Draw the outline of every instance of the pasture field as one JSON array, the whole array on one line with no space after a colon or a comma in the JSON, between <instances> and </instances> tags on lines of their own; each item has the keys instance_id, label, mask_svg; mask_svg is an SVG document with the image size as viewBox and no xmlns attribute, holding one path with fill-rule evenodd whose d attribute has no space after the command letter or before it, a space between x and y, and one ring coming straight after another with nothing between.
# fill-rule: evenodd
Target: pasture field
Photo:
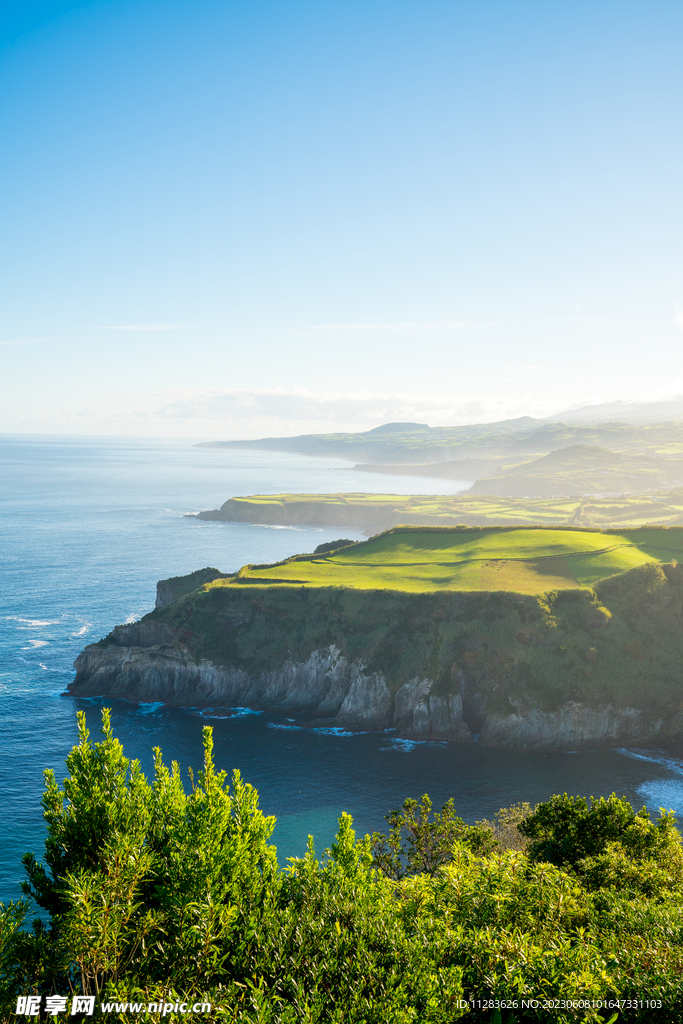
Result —
<instances>
[{"instance_id":1,"label":"pasture field","mask_svg":"<svg viewBox=\"0 0 683 1024\"><path fill-rule=\"evenodd\" d=\"M526 594L538 594L556 590L591 587L599 581L652 561L663 563L683 560L683 527L664 528L650 527L612 531L542 527L454 528L399 526L358 545L317 555L298 555L275 565L242 567L237 577L218 579L206 584L205 589L226 586L276 586L345 587L359 589L385 589L414 592L455 591L511 591Z\"/></svg>"},{"instance_id":2,"label":"pasture field","mask_svg":"<svg viewBox=\"0 0 683 1024\"><path fill-rule=\"evenodd\" d=\"M230 498L218 511L200 514L200 518L288 525L307 523L323 526L363 526L373 533L401 524L454 526L461 524L473 526L531 524L604 528L683 524L683 487L672 491L645 496L610 495L583 497L520 498L464 493L453 495L403 495L364 493L256 495Z\"/></svg>"}]
</instances>

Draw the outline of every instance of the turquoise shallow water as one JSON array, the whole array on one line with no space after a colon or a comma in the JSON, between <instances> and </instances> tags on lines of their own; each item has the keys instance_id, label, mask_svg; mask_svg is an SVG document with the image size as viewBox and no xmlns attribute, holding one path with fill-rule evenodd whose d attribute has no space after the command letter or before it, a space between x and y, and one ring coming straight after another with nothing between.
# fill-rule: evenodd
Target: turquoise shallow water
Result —
<instances>
[{"instance_id":1,"label":"turquoise shallow water","mask_svg":"<svg viewBox=\"0 0 683 1024\"><path fill-rule=\"evenodd\" d=\"M98 729L101 700L77 701L64 693L76 654L118 623L138 617L153 607L156 580L211 565L230 571L247 562L270 562L339 536L338 531L205 523L183 517L186 513L217 506L230 495L290 491L317 493L353 490L430 493L436 483L419 478L392 478L354 474L345 463L274 454L191 448L189 443L142 439L58 438L0 436L0 571L0 779L3 813L0 835L0 900L19 895L20 855L28 849L40 853L44 833L40 805L43 768L52 766L62 778L64 758L76 739L75 710L84 708L93 734ZM614 790L655 809L661 804L683 812L683 751L634 750L524 755L449 744L409 744L380 733L352 734L307 730L297 718L220 710L199 712L117 701L112 704L114 726L127 751L149 769L153 745L184 767L201 763L201 728L213 725L218 766L238 769L258 788L264 810L279 817L274 837L281 859L303 853L309 831L321 851L331 840L342 809L354 814L358 833L382 827L384 814L408 797L428 791L437 804L451 796L467 821L493 814L499 807L521 799L541 800L558 791L603 794ZM437 485L443 490L457 491L457 481ZM344 530L344 536L360 537L359 531Z\"/></svg>"}]
</instances>

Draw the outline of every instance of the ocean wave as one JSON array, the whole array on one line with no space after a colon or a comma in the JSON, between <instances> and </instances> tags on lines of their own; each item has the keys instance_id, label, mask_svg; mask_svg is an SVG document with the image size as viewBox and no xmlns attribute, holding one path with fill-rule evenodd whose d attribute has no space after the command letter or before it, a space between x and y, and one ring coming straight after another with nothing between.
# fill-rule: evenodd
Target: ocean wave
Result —
<instances>
[{"instance_id":1,"label":"ocean wave","mask_svg":"<svg viewBox=\"0 0 683 1024\"><path fill-rule=\"evenodd\" d=\"M660 779L641 784L637 788L638 793L650 807L663 808L667 810L673 809L677 814L683 814L683 782L675 779Z\"/></svg>"},{"instance_id":2,"label":"ocean wave","mask_svg":"<svg viewBox=\"0 0 683 1024\"><path fill-rule=\"evenodd\" d=\"M125 624L132 624L140 620L141 616L136 613L131 613L124 619Z\"/></svg>"},{"instance_id":3,"label":"ocean wave","mask_svg":"<svg viewBox=\"0 0 683 1024\"><path fill-rule=\"evenodd\" d=\"M34 650L41 647L48 645L49 642L44 640L36 640L32 639L28 641L31 646L21 648L21 650Z\"/></svg>"},{"instance_id":4,"label":"ocean wave","mask_svg":"<svg viewBox=\"0 0 683 1024\"><path fill-rule=\"evenodd\" d=\"M258 716L264 712L246 707L234 707L232 708L207 708L201 709L197 712L201 717L219 719L241 718L253 715Z\"/></svg>"},{"instance_id":5,"label":"ocean wave","mask_svg":"<svg viewBox=\"0 0 683 1024\"><path fill-rule=\"evenodd\" d=\"M396 737L389 737L391 746L379 748L380 752L395 751L408 753L415 749L419 745L438 747L446 747L446 741L420 740L407 739Z\"/></svg>"},{"instance_id":6,"label":"ocean wave","mask_svg":"<svg viewBox=\"0 0 683 1024\"><path fill-rule=\"evenodd\" d=\"M615 748L617 753L627 757L652 763L660 766L676 773L683 776L683 761L663 751L655 750L645 750L641 748Z\"/></svg>"},{"instance_id":7,"label":"ocean wave","mask_svg":"<svg viewBox=\"0 0 683 1024\"><path fill-rule=\"evenodd\" d=\"M18 626L19 629L28 629L37 628L57 624L62 620L43 620L26 618L18 616L4 616L5 620L18 622L23 624L22 626Z\"/></svg>"},{"instance_id":8,"label":"ocean wave","mask_svg":"<svg viewBox=\"0 0 683 1024\"><path fill-rule=\"evenodd\" d=\"M152 714L160 708L164 706L166 702L140 702L137 707L137 713L143 715Z\"/></svg>"},{"instance_id":9,"label":"ocean wave","mask_svg":"<svg viewBox=\"0 0 683 1024\"><path fill-rule=\"evenodd\" d=\"M268 728L283 730L303 731L303 727L296 725L287 725L280 723L268 723Z\"/></svg>"},{"instance_id":10,"label":"ocean wave","mask_svg":"<svg viewBox=\"0 0 683 1024\"><path fill-rule=\"evenodd\" d=\"M318 728L313 728L311 731L318 734L344 737L348 737L356 735L365 735L367 732L356 732L347 730L342 727L322 727Z\"/></svg>"}]
</instances>

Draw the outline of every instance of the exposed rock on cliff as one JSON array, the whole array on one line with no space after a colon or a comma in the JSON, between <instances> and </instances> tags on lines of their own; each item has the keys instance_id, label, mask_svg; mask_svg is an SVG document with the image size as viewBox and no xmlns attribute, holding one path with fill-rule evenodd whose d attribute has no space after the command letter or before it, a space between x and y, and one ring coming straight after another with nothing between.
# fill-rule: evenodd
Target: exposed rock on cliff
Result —
<instances>
[{"instance_id":1,"label":"exposed rock on cliff","mask_svg":"<svg viewBox=\"0 0 683 1024\"><path fill-rule=\"evenodd\" d=\"M649 563L588 590L560 591L538 597L507 593L419 593L322 587L317 589L239 586L199 587L131 625L117 627L106 639L85 649L76 661L77 675L70 688L78 696L99 694L191 706L243 706L282 711L304 711L329 724L368 729L394 728L401 736L470 742L477 733L483 743L499 748L535 751L669 740L683 735L683 573L678 566ZM182 580L171 581L182 592Z\"/></svg>"}]
</instances>

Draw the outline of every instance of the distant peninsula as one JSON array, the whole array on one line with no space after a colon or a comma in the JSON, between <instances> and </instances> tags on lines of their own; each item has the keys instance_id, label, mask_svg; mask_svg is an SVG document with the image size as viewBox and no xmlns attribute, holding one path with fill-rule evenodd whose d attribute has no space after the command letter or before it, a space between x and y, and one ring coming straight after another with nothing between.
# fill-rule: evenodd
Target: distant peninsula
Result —
<instances>
[{"instance_id":1,"label":"distant peninsula","mask_svg":"<svg viewBox=\"0 0 683 1024\"><path fill-rule=\"evenodd\" d=\"M77 675L69 690L76 696L104 695L135 700L159 700L182 706L247 706L265 711L305 713L310 724L359 729L391 729L408 738L484 743L504 750L541 751L680 739L683 735L683 581L683 527L616 530L537 528L407 527L403 525L362 543L343 542L271 565L247 565L231 575L212 568L159 583L156 609L137 623L117 627L107 638L86 648L76 661Z\"/></svg>"},{"instance_id":2,"label":"distant peninsula","mask_svg":"<svg viewBox=\"0 0 683 1024\"><path fill-rule=\"evenodd\" d=\"M495 423L431 428L423 424L394 423L356 434L327 434L201 443L201 447L278 451L357 461L354 469L360 473L377 473L463 481L463 487L476 494L528 498L609 494L645 495L683 485L683 422L646 423L543 423L527 417Z\"/></svg>"},{"instance_id":3,"label":"distant peninsula","mask_svg":"<svg viewBox=\"0 0 683 1024\"><path fill-rule=\"evenodd\" d=\"M619 495L607 496L524 498L484 495L468 491L453 495L408 495L359 493L316 494L287 494L236 496L227 500L217 509L188 514L188 518L212 521L287 526L310 526L339 529L357 528L369 536L401 524L438 526L535 525L611 528L650 525L683 525L683 486L673 490L639 496Z\"/></svg>"}]
</instances>

